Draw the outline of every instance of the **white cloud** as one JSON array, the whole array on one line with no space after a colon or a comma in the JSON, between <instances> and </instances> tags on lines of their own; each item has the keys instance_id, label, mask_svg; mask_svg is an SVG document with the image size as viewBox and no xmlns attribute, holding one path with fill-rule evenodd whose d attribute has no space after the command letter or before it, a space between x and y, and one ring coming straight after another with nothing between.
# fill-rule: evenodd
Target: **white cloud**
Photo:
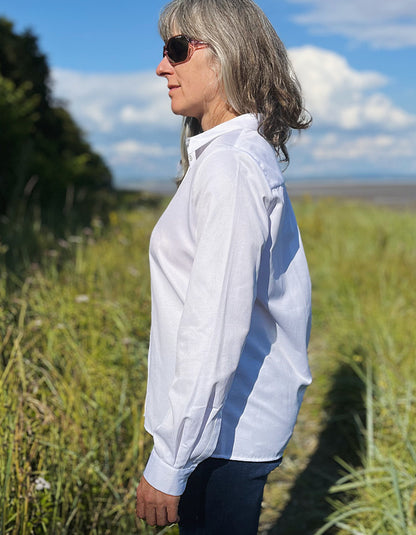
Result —
<instances>
[{"instance_id":1,"label":"white cloud","mask_svg":"<svg viewBox=\"0 0 416 535\"><path fill-rule=\"evenodd\" d=\"M304 89L306 104L314 119L311 129L298 138L294 135L290 150L292 158L289 174L308 176L337 173L342 169L342 174L388 171L393 174L416 172L416 160L414 150L416 143L416 117L403 110L383 92L391 81L377 71L357 71L339 54L311 46L289 49L289 54ZM181 118L172 114L165 81L157 78L153 73L107 74L90 74L59 69L54 71L55 95L68 100L70 110L81 127L86 131L93 146L102 154L113 170L117 181L141 177L148 179L175 176L179 159L179 138Z\"/></svg>"},{"instance_id":2,"label":"white cloud","mask_svg":"<svg viewBox=\"0 0 416 535\"><path fill-rule=\"evenodd\" d=\"M176 173L177 163L179 159L179 135L181 119L171 112L166 80L160 79L152 72L120 73L109 74L97 73L85 73L61 69L53 70L54 94L57 98L65 100L70 111L78 123L87 134L91 143L103 156L114 172L117 179L126 178L157 176L172 176Z\"/></svg>"},{"instance_id":3,"label":"white cloud","mask_svg":"<svg viewBox=\"0 0 416 535\"><path fill-rule=\"evenodd\" d=\"M96 146L96 150L103 155L115 174L115 184L118 185L126 184L126 181L132 184L138 181L160 179L171 179L176 175L179 158L179 154L178 146L174 145L170 146L156 141L147 141L148 137L144 134L139 132L135 138L126 138L113 143L107 141Z\"/></svg>"},{"instance_id":4,"label":"white cloud","mask_svg":"<svg viewBox=\"0 0 416 535\"><path fill-rule=\"evenodd\" d=\"M416 160L414 150L416 142L416 134L411 132L403 136L388 134L382 132L376 135L360 134L346 136L342 131L329 131L322 134L303 136L299 142L292 145L290 151L293 160L287 172L288 178L302 178L315 177L319 178L358 177L369 175L380 177L394 177L416 175Z\"/></svg>"},{"instance_id":5,"label":"white cloud","mask_svg":"<svg viewBox=\"0 0 416 535\"><path fill-rule=\"evenodd\" d=\"M148 107L140 107L129 105L123 107L120 111L120 120L124 123L128 124L147 125L160 125L161 121L160 112L160 106L158 102L150 102Z\"/></svg>"},{"instance_id":6,"label":"white cloud","mask_svg":"<svg viewBox=\"0 0 416 535\"><path fill-rule=\"evenodd\" d=\"M311 152L316 160L331 160L335 161L342 160L360 160L365 159L374 163L384 161L387 154L389 159L413 156L414 150L410 143L399 143L396 136L385 134L381 134L374 136L363 135L355 137L352 139L345 139L340 135L335 133L331 133L324 136L314 147Z\"/></svg>"},{"instance_id":7,"label":"white cloud","mask_svg":"<svg viewBox=\"0 0 416 535\"><path fill-rule=\"evenodd\" d=\"M369 43L372 47L382 49L398 49L403 47L416 46L416 2L412 0L387 0L383 2L379 0L350 0L346 2L337 2L333 0L289 0L290 2L309 6L309 11L295 17L296 22L309 26L315 31L322 33L339 34L357 41Z\"/></svg>"},{"instance_id":8,"label":"white cloud","mask_svg":"<svg viewBox=\"0 0 416 535\"><path fill-rule=\"evenodd\" d=\"M341 123L345 129L357 129L362 125L383 127L387 131L408 127L416 123L415 118L411 116L404 111L394 105L389 98L384 95L379 93L375 93L353 103L341 112Z\"/></svg>"},{"instance_id":9,"label":"white cloud","mask_svg":"<svg viewBox=\"0 0 416 535\"><path fill-rule=\"evenodd\" d=\"M119 123L130 123L138 125L157 125L162 128L176 128L179 119L172 114L165 80L160 79L152 72L131 73L123 74L84 73L62 69L53 69L53 82L54 92L57 97L68 101L70 110L81 123L87 131L97 131L107 133L115 129Z\"/></svg>"},{"instance_id":10,"label":"white cloud","mask_svg":"<svg viewBox=\"0 0 416 535\"><path fill-rule=\"evenodd\" d=\"M316 127L333 127L346 130L361 130L374 129L390 131L408 127L416 124L416 118L395 105L388 97L378 90L388 83L388 79L379 73L371 71L356 71L347 62L345 58L334 52L310 46L290 49L289 54L304 91L306 106L314 118Z\"/></svg>"},{"instance_id":11,"label":"white cloud","mask_svg":"<svg viewBox=\"0 0 416 535\"><path fill-rule=\"evenodd\" d=\"M167 148L162 145L155 143L146 143L133 139L127 139L114 144L107 148L110 155L110 162L115 165L120 164L126 164L134 162L138 162L142 160L143 156L160 158L163 157L176 154L176 150Z\"/></svg>"},{"instance_id":12,"label":"white cloud","mask_svg":"<svg viewBox=\"0 0 416 535\"><path fill-rule=\"evenodd\" d=\"M387 173L393 175L416 173L416 160L414 148L416 144L416 117L402 109L382 91L389 84L389 80L378 72L354 70L343 56L330 51L310 46L289 49L289 54L304 91L306 106L313 116L312 128L301 135L291 146L292 163L288 171L298 176L344 176L370 173L382 175Z\"/></svg>"}]
</instances>

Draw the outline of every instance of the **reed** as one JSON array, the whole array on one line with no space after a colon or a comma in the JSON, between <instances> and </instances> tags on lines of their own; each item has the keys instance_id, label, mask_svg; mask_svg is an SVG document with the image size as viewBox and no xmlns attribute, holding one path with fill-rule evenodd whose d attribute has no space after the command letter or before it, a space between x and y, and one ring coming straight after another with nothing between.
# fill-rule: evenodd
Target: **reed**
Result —
<instances>
[{"instance_id":1,"label":"reed","mask_svg":"<svg viewBox=\"0 0 416 535\"><path fill-rule=\"evenodd\" d=\"M354 202L338 203L327 201L308 209L310 214L305 213L305 232L310 254L311 269L315 284L314 296L317 315L316 329L313 336L323 338L329 353L340 364L349 366L362 384L362 410L357 409L353 430L347 426L346 435L353 433L357 434L359 462L351 463L339 458L340 479L333 484L328 494L333 510L327 521L315 534L336 533L411 535L416 533L416 426L416 361L415 357L416 287L415 283L416 257L415 213L410 211L401 212Z\"/></svg>"},{"instance_id":2,"label":"reed","mask_svg":"<svg viewBox=\"0 0 416 535\"><path fill-rule=\"evenodd\" d=\"M150 296L147 251L150 232L165 204L151 203L122 205L109 212L106 225L96 216L88 226L57 237L37 220L30 232L22 231L12 257L23 262L6 265L4 259L14 245L11 239L0 245L0 530L1 534L148 534L159 532L136 521L134 511L136 486L151 444L143 429L143 408L146 379L146 359L150 320ZM291 487L302 502L302 520L296 504L292 523L281 524L280 533L402 534L416 534L416 409L415 360L416 288L414 281L416 262L415 214L353 202L303 200L295 203L312 277L314 312L310 359L315 380L306 395L298 427L281 468L267 489L261 533L279 516L287 518ZM315 486L304 493L299 485L312 458L316 458L311 480ZM324 457L338 455L336 478L328 477ZM331 514L319 510L318 497L321 504L330 500ZM0 235L11 234L10 225L1 221ZM317 453L324 441L338 446ZM158 533L176 533L178 528L166 528ZM30 241L37 232L36 254Z\"/></svg>"},{"instance_id":3,"label":"reed","mask_svg":"<svg viewBox=\"0 0 416 535\"><path fill-rule=\"evenodd\" d=\"M0 341L1 354L0 379L0 530L1 534L63 533L155 533L136 522L134 512L135 489L149 449L149 441L143 429L143 407L146 378L146 360L149 323L150 298L147 249L150 232L158 216L158 209L141 207L131 212L121 210L110 214L110 224L106 228L98 218L77 234L48 243L36 263L29 263L26 271L16 275L3 269L1 278Z\"/></svg>"}]
</instances>

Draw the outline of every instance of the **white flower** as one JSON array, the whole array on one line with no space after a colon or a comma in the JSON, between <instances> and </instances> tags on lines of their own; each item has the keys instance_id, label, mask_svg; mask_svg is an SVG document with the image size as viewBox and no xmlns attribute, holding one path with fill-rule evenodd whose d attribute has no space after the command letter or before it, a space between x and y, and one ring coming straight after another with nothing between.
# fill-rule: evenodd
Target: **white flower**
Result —
<instances>
[{"instance_id":1,"label":"white flower","mask_svg":"<svg viewBox=\"0 0 416 535\"><path fill-rule=\"evenodd\" d=\"M83 240L81 236L77 236L73 235L69 237L68 240L71 243L78 243L76 244L82 243Z\"/></svg>"},{"instance_id":2,"label":"white flower","mask_svg":"<svg viewBox=\"0 0 416 535\"><path fill-rule=\"evenodd\" d=\"M50 483L45 480L45 479L41 477L37 477L35 480L35 489L39 491L42 490L49 490L51 487Z\"/></svg>"},{"instance_id":3,"label":"white flower","mask_svg":"<svg viewBox=\"0 0 416 535\"><path fill-rule=\"evenodd\" d=\"M82 294L75 297L75 302L78 303L85 303L89 301L89 296L84 294Z\"/></svg>"},{"instance_id":4,"label":"white flower","mask_svg":"<svg viewBox=\"0 0 416 535\"><path fill-rule=\"evenodd\" d=\"M97 228L101 228L103 227L103 223L101 219L97 217L95 217L92 221L91 223L92 227Z\"/></svg>"},{"instance_id":5,"label":"white flower","mask_svg":"<svg viewBox=\"0 0 416 535\"><path fill-rule=\"evenodd\" d=\"M63 248L66 249L67 249L71 246L70 245L67 241L63 239L59 239L58 241L58 245Z\"/></svg>"},{"instance_id":6,"label":"white flower","mask_svg":"<svg viewBox=\"0 0 416 535\"><path fill-rule=\"evenodd\" d=\"M131 266L128 269L129 274L133 276L134 277L140 276L139 275L139 271L135 268Z\"/></svg>"}]
</instances>

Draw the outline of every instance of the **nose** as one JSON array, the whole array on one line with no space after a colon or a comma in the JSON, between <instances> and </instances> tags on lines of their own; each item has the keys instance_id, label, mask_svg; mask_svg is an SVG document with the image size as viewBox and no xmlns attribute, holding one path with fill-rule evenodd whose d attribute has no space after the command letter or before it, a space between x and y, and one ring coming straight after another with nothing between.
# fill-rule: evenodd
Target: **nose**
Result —
<instances>
[{"instance_id":1,"label":"nose","mask_svg":"<svg viewBox=\"0 0 416 535\"><path fill-rule=\"evenodd\" d=\"M159 76L165 76L169 74L173 74L174 71L172 66L166 56L164 56L162 60L159 64L156 69L156 74Z\"/></svg>"}]
</instances>

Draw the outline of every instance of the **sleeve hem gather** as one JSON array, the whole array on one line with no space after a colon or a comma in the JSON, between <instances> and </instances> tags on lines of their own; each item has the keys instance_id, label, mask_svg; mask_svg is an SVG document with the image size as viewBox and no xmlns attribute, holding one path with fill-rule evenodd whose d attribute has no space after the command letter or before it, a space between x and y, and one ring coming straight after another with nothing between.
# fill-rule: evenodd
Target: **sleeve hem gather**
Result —
<instances>
[{"instance_id":1,"label":"sleeve hem gather","mask_svg":"<svg viewBox=\"0 0 416 535\"><path fill-rule=\"evenodd\" d=\"M153 448L143 474L148 483L158 490L166 494L177 496L182 495L185 489L189 477L195 467L181 468L175 468L167 464L159 457Z\"/></svg>"}]
</instances>

